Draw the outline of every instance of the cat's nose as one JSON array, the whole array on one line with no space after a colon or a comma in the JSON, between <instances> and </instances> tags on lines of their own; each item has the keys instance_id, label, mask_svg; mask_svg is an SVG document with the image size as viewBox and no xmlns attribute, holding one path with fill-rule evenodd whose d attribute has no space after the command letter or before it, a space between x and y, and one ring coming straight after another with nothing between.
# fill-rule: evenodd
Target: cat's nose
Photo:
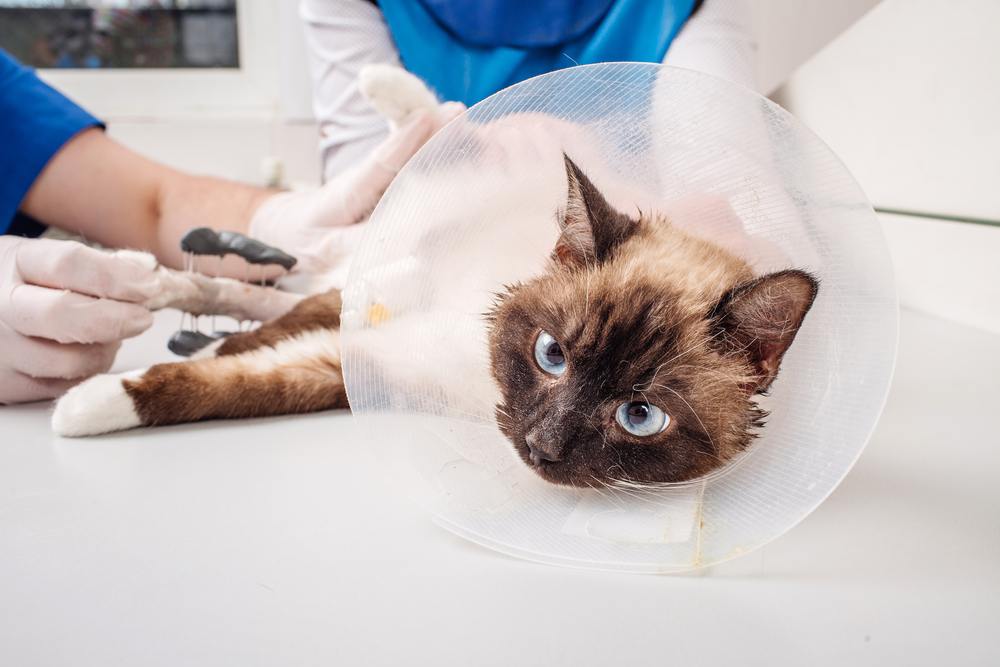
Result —
<instances>
[{"instance_id":1,"label":"cat's nose","mask_svg":"<svg viewBox=\"0 0 1000 667\"><path fill-rule=\"evenodd\" d=\"M533 466L541 465L543 461L546 462L555 462L561 460L560 452L554 448L548 447L534 434L529 434L525 437L525 441L529 450L529 459Z\"/></svg>"}]
</instances>

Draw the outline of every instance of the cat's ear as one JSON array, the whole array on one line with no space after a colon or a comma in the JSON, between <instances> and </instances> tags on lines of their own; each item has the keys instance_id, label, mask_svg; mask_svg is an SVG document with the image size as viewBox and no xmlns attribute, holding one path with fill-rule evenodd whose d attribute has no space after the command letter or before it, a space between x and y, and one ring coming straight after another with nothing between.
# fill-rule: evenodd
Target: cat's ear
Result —
<instances>
[{"instance_id":1,"label":"cat's ear","mask_svg":"<svg viewBox=\"0 0 1000 667\"><path fill-rule=\"evenodd\" d=\"M631 236L638 227L638 222L613 208L601 193L574 162L564 154L568 186L566 207L559 218L561 233L553 252L553 258L557 263L569 267L581 267L604 261L610 256L615 247Z\"/></svg>"},{"instance_id":2,"label":"cat's ear","mask_svg":"<svg viewBox=\"0 0 1000 667\"><path fill-rule=\"evenodd\" d=\"M744 354L758 377L748 388L753 393L766 390L776 377L783 356L793 341L817 294L818 281L802 270L787 270L766 275L737 286L724 295L710 315L718 342L728 353Z\"/></svg>"}]
</instances>

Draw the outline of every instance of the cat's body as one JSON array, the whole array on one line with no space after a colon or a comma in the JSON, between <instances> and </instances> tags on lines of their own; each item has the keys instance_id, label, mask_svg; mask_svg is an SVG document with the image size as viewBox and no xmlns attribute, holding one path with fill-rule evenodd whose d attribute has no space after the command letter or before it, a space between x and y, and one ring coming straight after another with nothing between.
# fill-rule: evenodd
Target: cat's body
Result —
<instances>
[{"instance_id":1,"label":"cat's body","mask_svg":"<svg viewBox=\"0 0 1000 667\"><path fill-rule=\"evenodd\" d=\"M748 445L763 414L752 398L770 384L815 295L815 281L803 272L787 271L756 279L749 264L719 245L696 237L658 215L632 219L616 210L568 157L566 208L557 214L560 232L549 267L539 276L508 289L488 316L491 371L499 389L498 424L524 462L550 482L582 486L609 483L668 483L695 478L726 462ZM348 407L341 365L339 292L335 290L301 300L291 311L253 331L234 335L191 361L156 365L145 371L96 377L71 390L57 404L52 426L60 435L79 436L131 428L221 418L259 417ZM642 436L629 432L642 417L665 415L663 427Z\"/></svg>"}]
</instances>

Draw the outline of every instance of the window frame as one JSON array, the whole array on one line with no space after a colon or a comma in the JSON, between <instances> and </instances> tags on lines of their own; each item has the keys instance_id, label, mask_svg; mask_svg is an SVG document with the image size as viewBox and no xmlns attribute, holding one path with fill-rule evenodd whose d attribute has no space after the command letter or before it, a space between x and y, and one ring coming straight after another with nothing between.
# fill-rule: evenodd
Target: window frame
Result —
<instances>
[{"instance_id":1,"label":"window frame","mask_svg":"<svg viewBox=\"0 0 1000 667\"><path fill-rule=\"evenodd\" d=\"M278 3L255 0L236 0L240 66L237 68L157 68L115 69L38 69L39 76L96 115L105 119L133 119L187 116L273 116L277 101L278 61L274 27L279 18Z\"/></svg>"}]
</instances>

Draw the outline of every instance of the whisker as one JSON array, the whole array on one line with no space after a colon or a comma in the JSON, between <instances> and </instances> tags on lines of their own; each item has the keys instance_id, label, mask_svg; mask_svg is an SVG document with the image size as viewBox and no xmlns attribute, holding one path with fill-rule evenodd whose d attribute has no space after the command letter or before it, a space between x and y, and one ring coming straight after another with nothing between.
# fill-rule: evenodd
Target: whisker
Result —
<instances>
[{"instance_id":1,"label":"whisker","mask_svg":"<svg viewBox=\"0 0 1000 667\"><path fill-rule=\"evenodd\" d=\"M695 409L690 404L680 393L666 385L657 385L669 391L679 398L689 409L695 417L700 425L704 433L708 438L713 450L717 452L718 450L707 428Z\"/></svg>"},{"instance_id":2,"label":"whisker","mask_svg":"<svg viewBox=\"0 0 1000 667\"><path fill-rule=\"evenodd\" d=\"M592 489L603 499L614 504L621 506L620 500L612 492L611 488L605 483L592 474L589 476L598 484L596 485L587 484Z\"/></svg>"}]
</instances>

